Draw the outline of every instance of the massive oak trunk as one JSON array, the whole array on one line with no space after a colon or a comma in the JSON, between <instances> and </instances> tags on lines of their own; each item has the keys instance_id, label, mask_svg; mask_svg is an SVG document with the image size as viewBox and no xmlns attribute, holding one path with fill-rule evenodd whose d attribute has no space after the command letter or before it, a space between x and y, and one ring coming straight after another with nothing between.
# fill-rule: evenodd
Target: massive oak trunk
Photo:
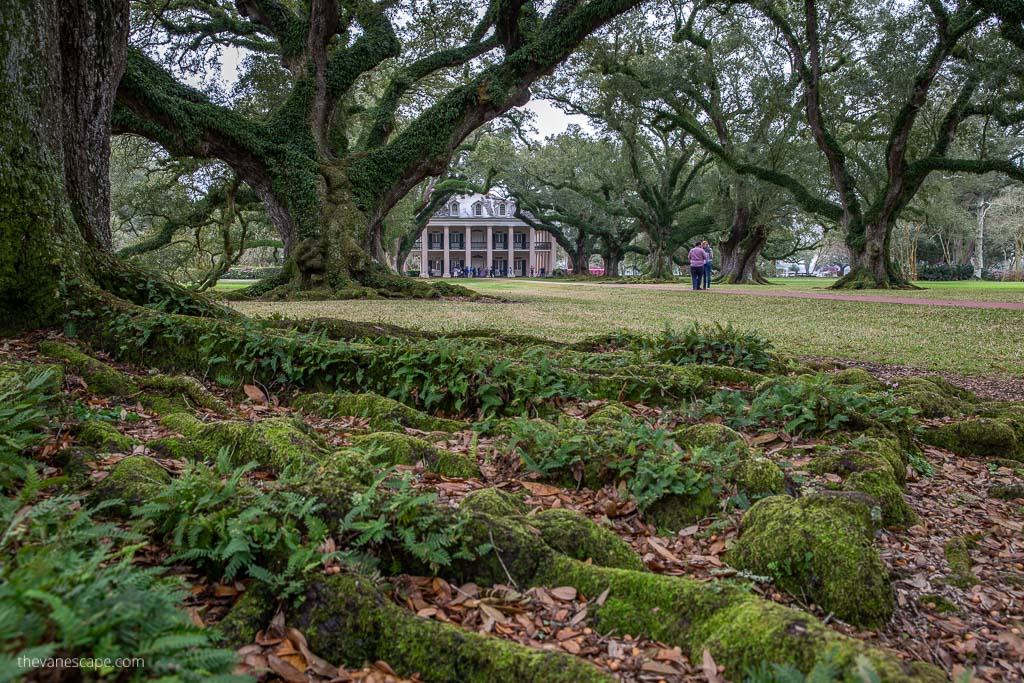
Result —
<instances>
[{"instance_id":1,"label":"massive oak trunk","mask_svg":"<svg viewBox=\"0 0 1024 683\"><path fill-rule=\"evenodd\" d=\"M892 261L890 252L893 223L885 220L878 220L865 224L848 226L846 234L846 242L850 255L850 272L835 283L831 288L836 289L851 288L855 289L870 288L890 289L895 288L912 288L899 269Z\"/></svg>"},{"instance_id":2,"label":"massive oak trunk","mask_svg":"<svg viewBox=\"0 0 1024 683\"><path fill-rule=\"evenodd\" d=\"M751 209L738 201L735 207L728 237L720 246L722 263L721 271L717 281L729 284L768 284L767 280L758 272L757 261L767 240L768 230L764 224L751 220Z\"/></svg>"},{"instance_id":3,"label":"massive oak trunk","mask_svg":"<svg viewBox=\"0 0 1024 683\"><path fill-rule=\"evenodd\" d=\"M58 321L63 308L66 288L73 281L91 280L110 260L102 251L110 242L108 170L111 110L115 88L123 69L128 25L127 0L0 0L0 99L6 108L0 124L0 332L12 332Z\"/></svg>"}]
</instances>

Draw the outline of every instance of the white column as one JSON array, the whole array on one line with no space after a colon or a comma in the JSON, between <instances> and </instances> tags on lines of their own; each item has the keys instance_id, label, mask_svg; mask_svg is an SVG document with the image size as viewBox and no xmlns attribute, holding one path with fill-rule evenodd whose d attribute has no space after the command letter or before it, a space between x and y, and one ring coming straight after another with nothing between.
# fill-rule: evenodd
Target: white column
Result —
<instances>
[{"instance_id":1,"label":"white column","mask_svg":"<svg viewBox=\"0 0 1024 683\"><path fill-rule=\"evenodd\" d=\"M421 256L420 277L429 277L429 263L428 250L429 228L425 227L421 235Z\"/></svg>"},{"instance_id":2,"label":"white column","mask_svg":"<svg viewBox=\"0 0 1024 683\"><path fill-rule=\"evenodd\" d=\"M536 275L536 270L535 237L535 228L530 227L528 236L529 242L529 261L527 266L528 270L527 274L531 274ZM533 271L533 273L528 272Z\"/></svg>"},{"instance_id":3,"label":"white column","mask_svg":"<svg viewBox=\"0 0 1024 683\"><path fill-rule=\"evenodd\" d=\"M514 277L513 265L514 265L514 227L508 227L508 254L507 273L509 277Z\"/></svg>"},{"instance_id":4,"label":"white column","mask_svg":"<svg viewBox=\"0 0 1024 683\"><path fill-rule=\"evenodd\" d=\"M486 230L486 262L484 267L485 273L489 273L491 267L493 262L493 238L492 227L488 226Z\"/></svg>"},{"instance_id":5,"label":"white column","mask_svg":"<svg viewBox=\"0 0 1024 683\"><path fill-rule=\"evenodd\" d=\"M443 231L443 277L447 278L451 276L450 267L449 233L449 226L445 225Z\"/></svg>"},{"instance_id":6,"label":"white column","mask_svg":"<svg viewBox=\"0 0 1024 683\"><path fill-rule=\"evenodd\" d=\"M469 269L472 265L471 238L471 229L468 225L465 229L465 245L464 243L465 251L465 258L463 270Z\"/></svg>"}]
</instances>

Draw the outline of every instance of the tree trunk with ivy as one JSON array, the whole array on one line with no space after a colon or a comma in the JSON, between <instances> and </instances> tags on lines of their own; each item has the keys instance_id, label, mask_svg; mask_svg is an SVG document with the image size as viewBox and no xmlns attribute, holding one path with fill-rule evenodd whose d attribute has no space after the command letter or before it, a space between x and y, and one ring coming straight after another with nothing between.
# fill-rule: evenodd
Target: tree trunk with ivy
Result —
<instances>
[{"instance_id":1,"label":"tree trunk with ivy","mask_svg":"<svg viewBox=\"0 0 1024 683\"><path fill-rule=\"evenodd\" d=\"M313 2L308 12L300 12L280 0L240 0L236 2L197 3L157 14L159 25L172 36L191 36L245 46L279 57L291 80L291 92L264 120L255 120L214 102L181 83L142 51L130 48L114 114L114 131L139 134L159 143L173 155L221 159L259 195L286 248L287 260L282 277L257 289L281 286L283 294L302 289L341 290L359 286L411 294L430 289L424 282L400 278L387 265L381 238L383 220L392 207L423 179L443 173L456 147L480 125L529 100L531 83L552 71L591 31L638 3L634 0L592 0L581 3L561 3L541 17L530 3L498 3L480 19L465 43L403 62L403 47L388 16L388 3L363 3L356 9L332 0ZM504 55L447 92L403 128L398 125L398 111L406 95L422 81L497 51ZM377 100L357 115L349 112L361 78L384 69L390 73Z\"/></svg>"}]
</instances>

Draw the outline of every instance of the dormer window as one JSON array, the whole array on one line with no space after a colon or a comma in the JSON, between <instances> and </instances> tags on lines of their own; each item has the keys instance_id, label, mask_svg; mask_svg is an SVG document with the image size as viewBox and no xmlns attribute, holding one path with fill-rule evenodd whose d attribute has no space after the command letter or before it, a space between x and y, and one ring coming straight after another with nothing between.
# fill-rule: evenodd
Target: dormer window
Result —
<instances>
[{"instance_id":1,"label":"dormer window","mask_svg":"<svg viewBox=\"0 0 1024 683\"><path fill-rule=\"evenodd\" d=\"M482 202L478 202L473 205L473 211L475 216L483 216L483 206Z\"/></svg>"},{"instance_id":2,"label":"dormer window","mask_svg":"<svg viewBox=\"0 0 1024 683\"><path fill-rule=\"evenodd\" d=\"M507 215L506 214L506 205L504 202L500 202L499 204L498 202L498 215L503 216Z\"/></svg>"},{"instance_id":3,"label":"dormer window","mask_svg":"<svg viewBox=\"0 0 1024 683\"><path fill-rule=\"evenodd\" d=\"M459 216L459 206L457 202L452 202L449 207L449 216Z\"/></svg>"}]
</instances>

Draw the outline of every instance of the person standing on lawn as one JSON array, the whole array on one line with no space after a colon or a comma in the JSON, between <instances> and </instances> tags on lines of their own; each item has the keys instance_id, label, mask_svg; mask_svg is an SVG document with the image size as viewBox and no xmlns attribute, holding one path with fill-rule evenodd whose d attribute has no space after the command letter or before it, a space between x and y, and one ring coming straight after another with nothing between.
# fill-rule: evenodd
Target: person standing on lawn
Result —
<instances>
[{"instance_id":1,"label":"person standing on lawn","mask_svg":"<svg viewBox=\"0 0 1024 683\"><path fill-rule=\"evenodd\" d=\"M707 259L707 254L703 248L701 242L698 242L689 252L688 256L690 265L691 277L694 292L695 291L701 290L704 277L704 265Z\"/></svg>"},{"instance_id":2,"label":"person standing on lawn","mask_svg":"<svg viewBox=\"0 0 1024 683\"><path fill-rule=\"evenodd\" d=\"M703 269L703 273L704 289L710 289L711 284L712 266L713 252L712 248L707 240L704 240L701 245L706 254L706 260Z\"/></svg>"}]
</instances>

